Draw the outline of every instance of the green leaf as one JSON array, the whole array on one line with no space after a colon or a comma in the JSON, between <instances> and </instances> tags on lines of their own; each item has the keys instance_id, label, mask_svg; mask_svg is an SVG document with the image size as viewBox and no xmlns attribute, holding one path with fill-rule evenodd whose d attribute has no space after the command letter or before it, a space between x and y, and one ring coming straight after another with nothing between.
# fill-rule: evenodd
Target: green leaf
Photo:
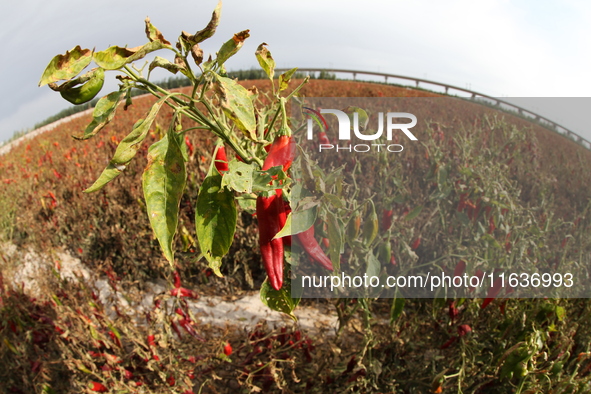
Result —
<instances>
[{"instance_id":1,"label":"green leaf","mask_svg":"<svg viewBox=\"0 0 591 394\"><path fill-rule=\"evenodd\" d=\"M111 93L101 98L97 103L93 111L93 119L89 125L86 128L83 135L79 137L74 136L75 139L83 140L87 139L95 135L113 119L118 104L125 90L119 90Z\"/></svg>"},{"instance_id":2,"label":"green leaf","mask_svg":"<svg viewBox=\"0 0 591 394\"><path fill-rule=\"evenodd\" d=\"M149 221L164 254L167 260L173 265L174 259L174 254L172 246L178 223L179 206L186 182L186 170L177 134L171 129L163 139L153 144L148 151L148 162L142 177L142 183Z\"/></svg>"},{"instance_id":3,"label":"green leaf","mask_svg":"<svg viewBox=\"0 0 591 394\"><path fill-rule=\"evenodd\" d=\"M266 73L270 80L273 80L274 76L275 61L272 57L270 51L266 47L267 43L263 43L258 46L255 55L261 67Z\"/></svg>"},{"instance_id":4,"label":"green leaf","mask_svg":"<svg viewBox=\"0 0 591 394\"><path fill-rule=\"evenodd\" d=\"M114 179L122 173L125 168L125 165L114 165L113 163L109 163L107 167L103 171L97 180L88 188L83 192L87 193L91 193L97 191L101 189L108 183Z\"/></svg>"},{"instance_id":5,"label":"green leaf","mask_svg":"<svg viewBox=\"0 0 591 394\"><path fill-rule=\"evenodd\" d=\"M221 13L222 1L220 0L217 5L208 24L204 29L199 31L192 36L183 31L181 37L186 41L187 41L192 45L200 43L214 35L220 20Z\"/></svg>"},{"instance_id":6,"label":"green leaf","mask_svg":"<svg viewBox=\"0 0 591 394\"><path fill-rule=\"evenodd\" d=\"M220 67L232 56L237 53L242 46L244 42L250 35L249 30L245 30L238 33L234 34L233 38L224 43L220 49L218 53L216 61Z\"/></svg>"},{"instance_id":7,"label":"green leaf","mask_svg":"<svg viewBox=\"0 0 591 394\"><path fill-rule=\"evenodd\" d=\"M116 70L121 68L127 64L140 59L147 55L149 53L163 48L166 46L160 41L153 41L139 47L131 48L113 46L103 51L94 53L93 59L97 65L107 70Z\"/></svg>"},{"instance_id":8,"label":"green leaf","mask_svg":"<svg viewBox=\"0 0 591 394\"><path fill-rule=\"evenodd\" d=\"M272 310L288 314L295 322L297 319L293 313L300 301L300 298L291 298L291 281L289 278L285 278L282 288L279 291L272 288L267 278L263 283L260 290L261 302Z\"/></svg>"},{"instance_id":9,"label":"green leaf","mask_svg":"<svg viewBox=\"0 0 591 394\"><path fill-rule=\"evenodd\" d=\"M196 207L196 215L195 220L197 237L201 251L209 263L215 274L221 277L220 269L222 258L229 250L233 240L236 227L237 217L237 210L235 205L233 193L229 189L221 187L222 177L217 171L210 171L210 173L203 182L199 191Z\"/></svg>"},{"instance_id":10,"label":"green leaf","mask_svg":"<svg viewBox=\"0 0 591 394\"><path fill-rule=\"evenodd\" d=\"M281 238L286 236L293 235L303 232L309 229L315 223L317 215L317 209L313 208L301 211L293 211L289 213L284 226L275 236L274 238Z\"/></svg>"},{"instance_id":11,"label":"green leaf","mask_svg":"<svg viewBox=\"0 0 591 394\"><path fill-rule=\"evenodd\" d=\"M392 300L392 305L390 313L390 324L392 324L399 318L402 313L404 309L405 302L405 298L398 297Z\"/></svg>"},{"instance_id":12,"label":"green leaf","mask_svg":"<svg viewBox=\"0 0 591 394\"><path fill-rule=\"evenodd\" d=\"M147 135L156 116L168 96L166 96L154 103L147 115L145 119L141 119L136 122L132 130L119 144L110 163L127 165L134 157L139 149L143 141Z\"/></svg>"},{"instance_id":13,"label":"green leaf","mask_svg":"<svg viewBox=\"0 0 591 394\"><path fill-rule=\"evenodd\" d=\"M83 49L79 46L77 46L64 54L55 56L50 62L44 71L40 80L39 87L49 83L54 83L60 80L67 80L72 78L79 74L85 67L89 65L93 57L93 52L89 49Z\"/></svg>"},{"instance_id":14,"label":"green leaf","mask_svg":"<svg viewBox=\"0 0 591 394\"><path fill-rule=\"evenodd\" d=\"M224 112L247 137L254 141L256 140L256 121L254 107L249 95L248 90L230 78L223 77L214 73L217 81L217 85L221 98L221 107Z\"/></svg>"},{"instance_id":15,"label":"green leaf","mask_svg":"<svg viewBox=\"0 0 591 394\"><path fill-rule=\"evenodd\" d=\"M405 220L411 220L417 217L421 212L423 208L423 206L421 205L416 207L405 216Z\"/></svg>"},{"instance_id":16,"label":"green leaf","mask_svg":"<svg viewBox=\"0 0 591 394\"><path fill-rule=\"evenodd\" d=\"M367 261L366 274L369 277L375 276L378 277L380 273L381 269L381 265L380 261L376 258L372 252L370 251L366 256Z\"/></svg>"},{"instance_id":17,"label":"green leaf","mask_svg":"<svg viewBox=\"0 0 591 394\"><path fill-rule=\"evenodd\" d=\"M281 74L279 78L279 90L281 91L285 90L288 86L292 76L297 70L297 68L292 68L294 69L289 70L284 73Z\"/></svg>"},{"instance_id":18,"label":"green leaf","mask_svg":"<svg viewBox=\"0 0 591 394\"><path fill-rule=\"evenodd\" d=\"M165 39L160 31L155 27L151 24L149 17L146 17L145 22L145 26L146 24L145 30L147 37L151 42L158 41L165 45L171 46L171 43Z\"/></svg>"}]
</instances>

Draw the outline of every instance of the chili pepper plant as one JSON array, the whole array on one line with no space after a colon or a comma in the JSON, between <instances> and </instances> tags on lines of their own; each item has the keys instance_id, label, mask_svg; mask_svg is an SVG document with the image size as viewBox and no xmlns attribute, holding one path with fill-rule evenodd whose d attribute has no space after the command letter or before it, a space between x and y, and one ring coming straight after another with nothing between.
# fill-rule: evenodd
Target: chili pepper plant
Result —
<instances>
[{"instance_id":1,"label":"chili pepper plant","mask_svg":"<svg viewBox=\"0 0 591 394\"><path fill-rule=\"evenodd\" d=\"M123 173L145 141L159 111L167 105L174 111L168 129L161 139L152 144L148 151L148 163L143 173L142 184L149 221L166 260L175 268L173 241L177 231L180 203L187 180L188 147L184 138L190 133L208 133L218 141L207 175L200 186L195 208L195 228L200 252L196 259L205 258L214 273L221 277L222 258L229 252L236 228L238 206L244 209L255 209L258 218L262 259L269 279L263 284L264 301L286 297L288 290L284 283L284 239L274 237L285 224L289 208L285 203L291 184L288 172L295 151L286 105L308 80L286 93L296 68L283 73L275 81L275 62L265 43L259 45L254 55L273 85L270 97L262 97L256 88L247 89L228 77L225 63L240 50L249 35L249 30L238 32L221 46L214 56L205 57L201 45L215 34L221 15L220 1L206 27L193 34L183 31L174 45L168 41L149 19L145 19L146 44L133 48L113 46L101 51L83 49L79 46L53 58L43 73L39 85L47 85L72 103L81 104L90 101L100 93L106 74L114 71L120 87L99 99L94 110L92 121L76 139L85 140L94 137L120 112L133 105L132 90L139 90L156 96L157 100L143 118L137 120L127 136L120 141L114 154L96 181L86 189L87 193L96 192ZM151 74L157 68L184 75L192 84L191 94L166 90L150 80ZM157 55L150 62L144 59L155 52L167 52L173 60ZM276 307L276 302L269 302L270 307ZM94 62L94 67L83 73Z\"/></svg>"}]
</instances>

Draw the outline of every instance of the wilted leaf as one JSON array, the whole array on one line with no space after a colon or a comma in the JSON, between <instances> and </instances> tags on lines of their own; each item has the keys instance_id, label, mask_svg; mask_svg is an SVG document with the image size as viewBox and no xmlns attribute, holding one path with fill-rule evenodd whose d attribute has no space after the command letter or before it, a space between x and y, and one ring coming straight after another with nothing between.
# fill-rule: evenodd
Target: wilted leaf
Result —
<instances>
[{"instance_id":1,"label":"wilted leaf","mask_svg":"<svg viewBox=\"0 0 591 394\"><path fill-rule=\"evenodd\" d=\"M221 12L222 1L220 0L217 5L208 24L204 29L199 31L193 35L189 35L189 34L183 31L182 34L182 38L187 41L192 45L197 44L213 36L219 23Z\"/></svg>"},{"instance_id":2,"label":"wilted leaf","mask_svg":"<svg viewBox=\"0 0 591 394\"><path fill-rule=\"evenodd\" d=\"M171 45L171 43L165 39L160 31L155 27L151 24L149 17L146 17L145 22L145 26L146 24L145 30L147 37L151 42L156 41L158 41L166 45Z\"/></svg>"},{"instance_id":3,"label":"wilted leaf","mask_svg":"<svg viewBox=\"0 0 591 394\"><path fill-rule=\"evenodd\" d=\"M242 46L246 38L250 37L249 30L245 30L238 33L234 34L233 38L224 43L220 49L217 56L217 62L220 67L232 56L237 53Z\"/></svg>"},{"instance_id":4,"label":"wilted leaf","mask_svg":"<svg viewBox=\"0 0 591 394\"><path fill-rule=\"evenodd\" d=\"M101 98L97 103L93 111L93 119L89 125L86 128L83 135L79 137L74 136L74 138L82 140L90 138L96 134L107 124L113 119L118 104L124 91L120 90L111 93Z\"/></svg>"},{"instance_id":5,"label":"wilted leaf","mask_svg":"<svg viewBox=\"0 0 591 394\"><path fill-rule=\"evenodd\" d=\"M221 277L220 268L223 256L227 253L233 241L237 218L237 210L234 201L234 197L232 192L226 188L221 188L222 176L213 170L205 179L200 188L197 201L195 221L196 227L196 231L201 251L208 261L215 274Z\"/></svg>"},{"instance_id":6,"label":"wilted leaf","mask_svg":"<svg viewBox=\"0 0 591 394\"><path fill-rule=\"evenodd\" d=\"M227 116L234 121L235 125L251 139L256 141L256 122L253 104L249 96L247 89L242 86L232 79L215 74L217 85L221 98L221 103L222 109Z\"/></svg>"},{"instance_id":7,"label":"wilted leaf","mask_svg":"<svg viewBox=\"0 0 591 394\"><path fill-rule=\"evenodd\" d=\"M107 70L114 70L119 69L124 66L124 65L140 59L147 55L149 53L164 48L166 45L159 41L152 41L142 46L133 48L128 48L116 46L113 46L103 51L94 53L94 60L97 65Z\"/></svg>"},{"instance_id":8,"label":"wilted leaf","mask_svg":"<svg viewBox=\"0 0 591 394\"><path fill-rule=\"evenodd\" d=\"M55 56L50 62L44 71L38 86L42 86L49 83L53 83L58 81L71 79L81 72L91 62L93 57L91 49L83 49L79 45L64 54Z\"/></svg>"},{"instance_id":9,"label":"wilted leaf","mask_svg":"<svg viewBox=\"0 0 591 394\"><path fill-rule=\"evenodd\" d=\"M271 81L274 77L275 62L271 55L270 51L266 47L267 43L261 43L258 47L255 53L257 59L260 65L267 75Z\"/></svg>"},{"instance_id":10,"label":"wilted leaf","mask_svg":"<svg viewBox=\"0 0 591 394\"><path fill-rule=\"evenodd\" d=\"M177 229L179 205L186 182L186 169L179 142L179 136L171 129L163 139L153 144L148 151L148 163L142 177L142 182L148 215L151 226L155 233L165 257L171 264L174 262L173 239Z\"/></svg>"},{"instance_id":11,"label":"wilted leaf","mask_svg":"<svg viewBox=\"0 0 591 394\"><path fill-rule=\"evenodd\" d=\"M149 66L149 71L151 72L154 68L158 67L163 68L175 74L179 71L183 69L182 65L176 64L175 64L164 58L157 56L156 56Z\"/></svg>"},{"instance_id":12,"label":"wilted leaf","mask_svg":"<svg viewBox=\"0 0 591 394\"><path fill-rule=\"evenodd\" d=\"M203 59L203 51L198 44L196 44L192 46L191 50L191 54L196 64L199 65L202 63Z\"/></svg>"},{"instance_id":13,"label":"wilted leaf","mask_svg":"<svg viewBox=\"0 0 591 394\"><path fill-rule=\"evenodd\" d=\"M289 70L284 73L281 74L279 78L279 90L281 91L285 90L288 86L292 76L297 70L297 68L292 68L294 69Z\"/></svg>"}]
</instances>

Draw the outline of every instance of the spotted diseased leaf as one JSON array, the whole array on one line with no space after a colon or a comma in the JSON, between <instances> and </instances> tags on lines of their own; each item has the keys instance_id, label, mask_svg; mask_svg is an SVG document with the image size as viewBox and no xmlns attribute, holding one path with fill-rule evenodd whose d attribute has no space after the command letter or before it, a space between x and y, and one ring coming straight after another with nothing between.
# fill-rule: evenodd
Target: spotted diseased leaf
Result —
<instances>
[{"instance_id":1,"label":"spotted diseased leaf","mask_svg":"<svg viewBox=\"0 0 591 394\"><path fill-rule=\"evenodd\" d=\"M221 13L222 1L220 0L217 5L207 26L203 29L192 35L183 31L181 37L186 41L192 46L201 42L213 36L219 24Z\"/></svg>"},{"instance_id":2,"label":"spotted diseased leaf","mask_svg":"<svg viewBox=\"0 0 591 394\"><path fill-rule=\"evenodd\" d=\"M284 313L290 316L294 321L298 321L293 312L300 302L300 298L292 298L291 289L291 281L288 276L284 281L282 288L278 290L273 289L269 282L268 277L263 283L260 290L261 302L272 310Z\"/></svg>"},{"instance_id":3,"label":"spotted diseased leaf","mask_svg":"<svg viewBox=\"0 0 591 394\"><path fill-rule=\"evenodd\" d=\"M131 62L141 59L149 53L163 48L167 46L160 41L152 41L142 46L131 48L113 46L103 51L94 53L93 59L97 65L107 70L116 70Z\"/></svg>"},{"instance_id":4,"label":"spotted diseased leaf","mask_svg":"<svg viewBox=\"0 0 591 394\"><path fill-rule=\"evenodd\" d=\"M57 55L52 59L44 71L39 83L39 87L50 83L54 83L61 80L67 80L72 78L79 74L83 69L89 65L93 58L93 51L89 49L83 49L79 46L78 45L63 55Z\"/></svg>"},{"instance_id":5,"label":"spotted diseased leaf","mask_svg":"<svg viewBox=\"0 0 591 394\"><path fill-rule=\"evenodd\" d=\"M171 43L165 39L160 31L155 27L151 24L149 17L146 17L145 22L145 26L146 24L145 30L147 37L151 42L158 41L165 45L171 46Z\"/></svg>"},{"instance_id":6,"label":"spotted diseased leaf","mask_svg":"<svg viewBox=\"0 0 591 394\"><path fill-rule=\"evenodd\" d=\"M119 144L112 159L95 183L83 192L90 193L99 190L118 176L124 171L127 165L135 156L138 150L149 131L150 127L166 98L166 97L156 102L152 107L145 119L139 119L135 124L131 133L126 136Z\"/></svg>"},{"instance_id":7,"label":"spotted diseased leaf","mask_svg":"<svg viewBox=\"0 0 591 394\"><path fill-rule=\"evenodd\" d=\"M141 119L136 122L132 130L119 144L111 161L114 165L127 165L135 156L141 145L141 144L147 135L155 118L167 97L164 97L159 100L152 106L145 119Z\"/></svg>"},{"instance_id":8,"label":"spotted diseased leaf","mask_svg":"<svg viewBox=\"0 0 591 394\"><path fill-rule=\"evenodd\" d=\"M106 125L113 119L117 106L120 101L122 95L124 94L125 90L120 90L111 93L101 98L97 103L93 111L93 119L89 125L85 128L84 134L80 137L74 136L74 138L81 140L87 139L95 135Z\"/></svg>"},{"instance_id":9,"label":"spotted diseased leaf","mask_svg":"<svg viewBox=\"0 0 591 394\"><path fill-rule=\"evenodd\" d=\"M289 70L284 73L281 74L279 78L279 90L281 91L286 90L292 77L295 73L297 70L297 68L292 68L294 69Z\"/></svg>"},{"instance_id":10,"label":"spotted diseased leaf","mask_svg":"<svg viewBox=\"0 0 591 394\"><path fill-rule=\"evenodd\" d=\"M217 62L220 67L232 56L237 53L242 46L244 42L250 35L249 30L245 30L238 33L234 34L233 38L224 43L220 49L217 56Z\"/></svg>"},{"instance_id":11,"label":"spotted diseased leaf","mask_svg":"<svg viewBox=\"0 0 591 394\"><path fill-rule=\"evenodd\" d=\"M148 162L142 177L142 183L149 221L159 242L164 255L170 263L174 263L173 241L178 223L179 206L186 182L186 169L179 141L181 137L171 129L163 139L153 144L148 151Z\"/></svg>"},{"instance_id":12,"label":"spotted diseased leaf","mask_svg":"<svg viewBox=\"0 0 591 394\"><path fill-rule=\"evenodd\" d=\"M232 192L226 188L221 187L222 177L217 171L210 171L200 188L196 206L196 215L195 219L196 231L200 249L215 274L221 277L220 269L223 256L227 254L233 241L237 218L237 211L234 200L234 196Z\"/></svg>"},{"instance_id":13,"label":"spotted diseased leaf","mask_svg":"<svg viewBox=\"0 0 591 394\"><path fill-rule=\"evenodd\" d=\"M274 76L275 61L271 55L270 51L266 48L267 44L263 43L258 46L255 55L261 67L265 72L269 78L269 79L273 80Z\"/></svg>"},{"instance_id":14,"label":"spotted diseased leaf","mask_svg":"<svg viewBox=\"0 0 591 394\"><path fill-rule=\"evenodd\" d=\"M250 98L248 90L232 79L215 74L216 80L216 86L221 97L221 105L224 112L246 136L253 140L256 140L256 122L254 108L252 101Z\"/></svg>"}]
</instances>

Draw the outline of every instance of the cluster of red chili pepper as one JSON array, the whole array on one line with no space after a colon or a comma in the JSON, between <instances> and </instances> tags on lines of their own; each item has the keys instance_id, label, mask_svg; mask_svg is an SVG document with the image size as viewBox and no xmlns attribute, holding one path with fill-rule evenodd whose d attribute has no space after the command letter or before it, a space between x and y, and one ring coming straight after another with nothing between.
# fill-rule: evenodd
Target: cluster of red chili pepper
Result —
<instances>
[{"instance_id":1,"label":"cluster of red chili pepper","mask_svg":"<svg viewBox=\"0 0 591 394\"><path fill-rule=\"evenodd\" d=\"M291 237L274 238L284 226L291 210L288 203L284 202L282 189L276 189L272 195L258 195L256 203L256 213L258 220L259 242L263 263L273 289L280 290L283 284L283 265L284 245L291 245ZM262 168L265 171L277 166L281 166L284 172L288 171L294 158L295 150L295 139L288 133L277 135L270 147ZM329 270L333 270L332 262L326 255L316 240L314 234L314 226L309 229L296 235L299 242L312 260ZM215 167L222 174L229 170L225 148L221 145L215 152Z\"/></svg>"}]
</instances>

